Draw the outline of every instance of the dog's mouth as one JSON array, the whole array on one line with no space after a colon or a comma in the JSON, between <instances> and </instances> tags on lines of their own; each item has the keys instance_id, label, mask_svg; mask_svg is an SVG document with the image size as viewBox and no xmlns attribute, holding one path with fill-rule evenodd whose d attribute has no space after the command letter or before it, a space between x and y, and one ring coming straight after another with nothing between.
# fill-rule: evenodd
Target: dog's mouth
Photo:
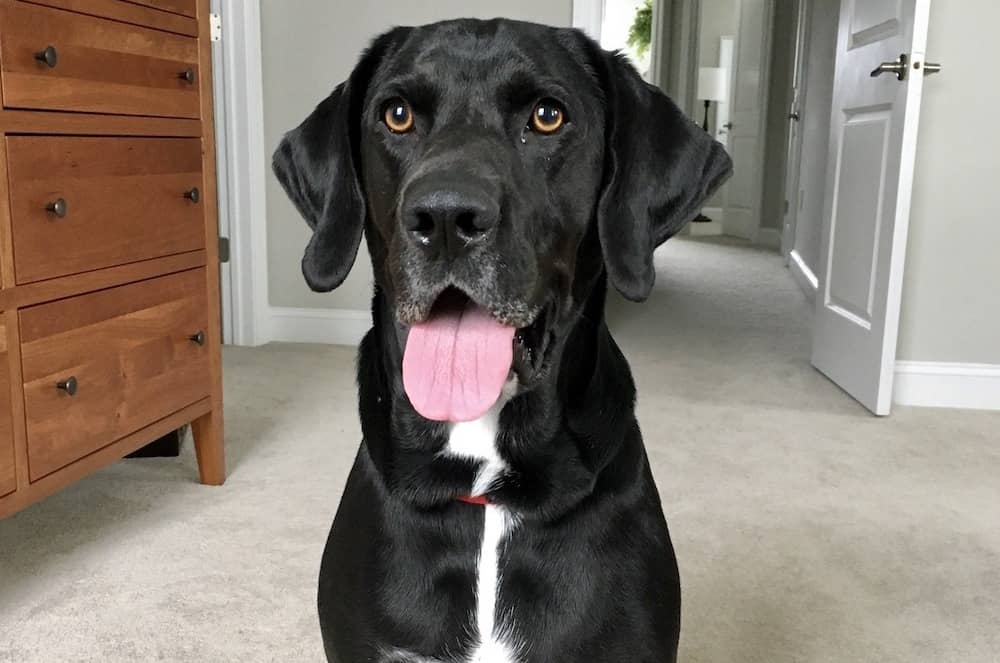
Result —
<instances>
[{"instance_id":1,"label":"dog's mouth","mask_svg":"<svg viewBox=\"0 0 1000 663\"><path fill-rule=\"evenodd\" d=\"M438 421L470 421L480 418L500 400L507 386L516 379L521 384L527 384L542 371L552 335L548 329L548 311L545 306L528 326L517 328L506 324L459 289L450 286L437 297L428 317L411 325L406 338L402 365L404 389L412 405L422 417Z\"/></svg>"}]
</instances>

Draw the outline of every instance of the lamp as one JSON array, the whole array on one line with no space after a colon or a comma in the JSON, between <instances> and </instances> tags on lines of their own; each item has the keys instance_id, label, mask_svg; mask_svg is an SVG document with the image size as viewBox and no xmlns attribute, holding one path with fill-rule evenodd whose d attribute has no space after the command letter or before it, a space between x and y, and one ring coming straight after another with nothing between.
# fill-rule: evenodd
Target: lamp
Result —
<instances>
[{"instance_id":1,"label":"lamp","mask_svg":"<svg viewBox=\"0 0 1000 663\"><path fill-rule=\"evenodd\" d=\"M728 100L728 70L720 67L700 67L699 72L697 90L697 98L704 101L704 111L703 128L707 133L709 129L709 110L712 102L724 102Z\"/></svg>"}]
</instances>

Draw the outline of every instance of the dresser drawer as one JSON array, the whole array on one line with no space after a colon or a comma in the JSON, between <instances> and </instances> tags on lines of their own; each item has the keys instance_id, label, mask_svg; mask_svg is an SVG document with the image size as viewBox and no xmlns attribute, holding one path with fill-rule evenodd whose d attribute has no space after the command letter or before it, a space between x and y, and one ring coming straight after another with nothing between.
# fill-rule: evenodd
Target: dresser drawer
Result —
<instances>
[{"instance_id":1,"label":"dresser drawer","mask_svg":"<svg viewBox=\"0 0 1000 663\"><path fill-rule=\"evenodd\" d=\"M201 268L23 309L19 313L22 342L22 361L30 480L36 480L84 456L209 395L210 391L209 348L196 340L200 331L203 344L207 320L206 272Z\"/></svg>"},{"instance_id":2,"label":"dresser drawer","mask_svg":"<svg viewBox=\"0 0 1000 663\"><path fill-rule=\"evenodd\" d=\"M197 0L121 0L169 12L191 17L197 17Z\"/></svg>"},{"instance_id":3,"label":"dresser drawer","mask_svg":"<svg viewBox=\"0 0 1000 663\"><path fill-rule=\"evenodd\" d=\"M110 19L129 24L147 27L183 35L197 37L199 33L196 0L18 0L36 5L43 5L87 15Z\"/></svg>"},{"instance_id":4,"label":"dresser drawer","mask_svg":"<svg viewBox=\"0 0 1000 663\"><path fill-rule=\"evenodd\" d=\"M4 107L191 118L200 117L198 39L50 8L17 2L5 2L0 8L0 54L3 78L3 101Z\"/></svg>"},{"instance_id":5,"label":"dresser drawer","mask_svg":"<svg viewBox=\"0 0 1000 663\"><path fill-rule=\"evenodd\" d=\"M16 482L10 395L9 364L7 342L7 333L5 317L0 313L0 496L13 492L16 487Z\"/></svg>"},{"instance_id":6,"label":"dresser drawer","mask_svg":"<svg viewBox=\"0 0 1000 663\"><path fill-rule=\"evenodd\" d=\"M103 138L15 136L7 138L8 167L16 281L20 284L204 248L204 212L201 200L202 174L201 140L194 138Z\"/></svg>"}]
</instances>

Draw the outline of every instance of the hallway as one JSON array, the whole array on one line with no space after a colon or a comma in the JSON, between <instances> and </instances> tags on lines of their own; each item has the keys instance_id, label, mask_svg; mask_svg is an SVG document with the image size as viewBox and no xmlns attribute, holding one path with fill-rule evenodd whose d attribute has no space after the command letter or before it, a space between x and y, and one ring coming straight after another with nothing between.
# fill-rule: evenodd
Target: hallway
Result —
<instances>
[{"instance_id":1,"label":"hallway","mask_svg":"<svg viewBox=\"0 0 1000 663\"><path fill-rule=\"evenodd\" d=\"M675 238L657 250L657 283L652 297L642 305L611 297L607 317L636 375L641 424L681 566L684 601L681 658L685 663L909 662L923 660L995 663L1000 646L1000 575L1000 482L999 413L896 407L891 418L877 419L809 365L811 308L776 253L751 247L739 240Z\"/></svg>"},{"instance_id":2,"label":"hallway","mask_svg":"<svg viewBox=\"0 0 1000 663\"><path fill-rule=\"evenodd\" d=\"M758 407L862 415L867 411L809 365L812 308L775 252L751 246L743 240L722 236L698 238L677 237L660 246L655 256L657 279L652 297L642 304L633 304L611 292L607 314L610 327L629 358L640 386L640 403L647 375L659 397L687 402L717 403L732 407Z\"/></svg>"}]
</instances>

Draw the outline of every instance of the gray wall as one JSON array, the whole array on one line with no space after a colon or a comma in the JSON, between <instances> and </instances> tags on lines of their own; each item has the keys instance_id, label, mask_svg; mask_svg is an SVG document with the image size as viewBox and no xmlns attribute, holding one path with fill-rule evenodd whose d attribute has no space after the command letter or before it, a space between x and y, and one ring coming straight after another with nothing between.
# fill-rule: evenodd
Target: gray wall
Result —
<instances>
[{"instance_id":1,"label":"gray wall","mask_svg":"<svg viewBox=\"0 0 1000 663\"><path fill-rule=\"evenodd\" d=\"M503 16L562 26L570 25L572 0L553 0L547 3L530 0L436 0L432 3L419 0L375 0L368 2L317 0L261 0L265 138L269 151L275 148L284 132L296 126L352 69L360 52L375 35L395 25L420 24L448 18ZM289 307L367 309L370 302L372 277L369 260L363 250L348 280L334 293L320 295L309 291L301 276L300 259L309 235L308 229L270 173L267 187L269 298L272 305Z\"/></svg>"},{"instance_id":2,"label":"gray wall","mask_svg":"<svg viewBox=\"0 0 1000 663\"><path fill-rule=\"evenodd\" d=\"M835 68L837 30L840 6L839 0L812 0L809 19L809 39L805 78L805 96L801 110L802 136L799 189L800 206L795 231L794 248L813 273L818 275L821 246L821 230L825 192L833 81Z\"/></svg>"},{"instance_id":3,"label":"gray wall","mask_svg":"<svg viewBox=\"0 0 1000 663\"><path fill-rule=\"evenodd\" d=\"M795 53L797 3L789 0L776 1L772 24L772 36L770 74L768 86L768 100L764 165L765 176L763 186L761 209L761 228L780 230L782 224L785 180L785 169L788 144L788 112L791 101L792 83L792 65Z\"/></svg>"},{"instance_id":4,"label":"gray wall","mask_svg":"<svg viewBox=\"0 0 1000 663\"><path fill-rule=\"evenodd\" d=\"M1000 137L1000 124L994 121L992 109L1000 108L1000 90L995 73L982 69L1000 21L1000 4L994 0L949 1L932 2L927 58L943 63L943 73L926 79L922 106L904 287L898 358L905 360L1000 364Z\"/></svg>"},{"instance_id":5,"label":"gray wall","mask_svg":"<svg viewBox=\"0 0 1000 663\"><path fill-rule=\"evenodd\" d=\"M719 65L719 39L724 36L736 37L739 29L739 24L741 0L701 0L701 10L699 33L699 66L710 66L714 67Z\"/></svg>"}]
</instances>

